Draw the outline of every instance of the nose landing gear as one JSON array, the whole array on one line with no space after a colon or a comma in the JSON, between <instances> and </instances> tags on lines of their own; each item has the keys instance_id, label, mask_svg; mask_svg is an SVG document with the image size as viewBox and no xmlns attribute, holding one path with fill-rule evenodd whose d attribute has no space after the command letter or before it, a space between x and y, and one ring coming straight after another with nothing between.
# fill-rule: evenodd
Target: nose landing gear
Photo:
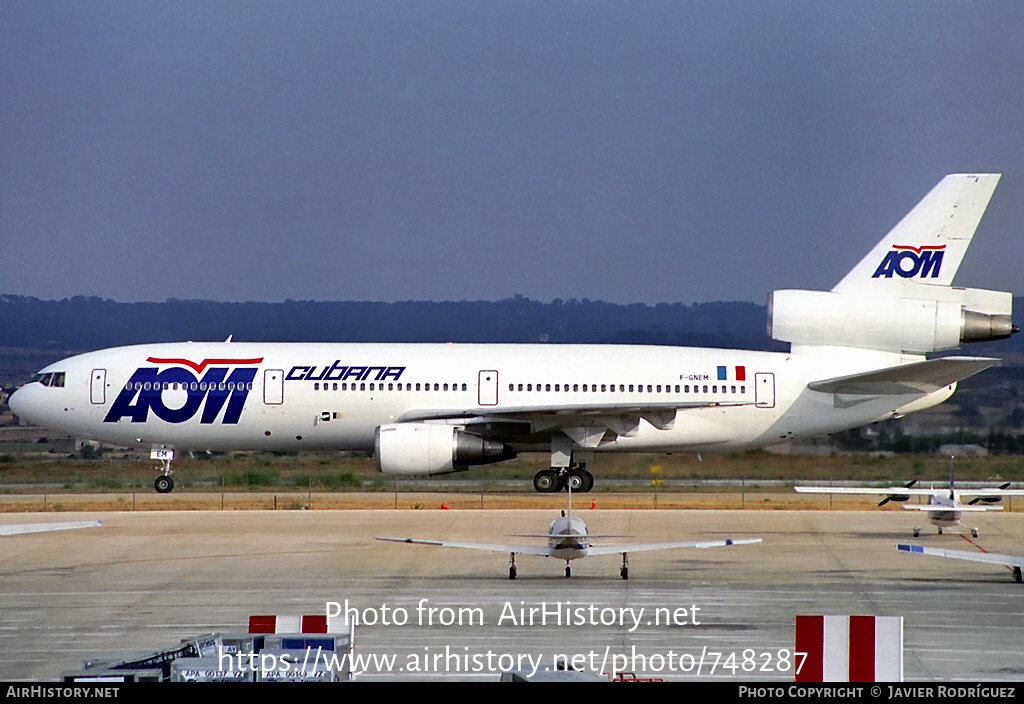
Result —
<instances>
[{"instance_id":1,"label":"nose landing gear","mask_svg":"<svg viewBox=\"0 0 1024 704\"><path fill-rule=\"evenodd\" d=\"M159 469L164 473L154 481L154 487L157 492L162 494L171 492L174 487L174 482L170 475L173 473L171 465L174 455L173 449L153 448L151 451L151 459L155 459L161 461L161 466Z\"/></svg>"}]
</instances>

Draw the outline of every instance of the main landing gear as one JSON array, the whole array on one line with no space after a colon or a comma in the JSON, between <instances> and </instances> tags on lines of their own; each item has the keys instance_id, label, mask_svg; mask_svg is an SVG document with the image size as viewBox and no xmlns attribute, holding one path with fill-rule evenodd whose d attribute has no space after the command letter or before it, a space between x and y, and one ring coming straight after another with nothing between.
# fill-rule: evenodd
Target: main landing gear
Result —
<instances>
[{"instance_id":1,"label":"main landing gear","mask_svg":"<svg viewBox=\"0 0 1024 704\"><path fill-rule=\"evenodd\" d=\"M586 470L587 463L593 460L594 451L574 446L574 441L564 434L556 433L551 438L550 468L536 472L533 482L535 490L540 493L553 493L570 490L574 493L587 493L594 487L594 476Z\"/></svg>"},{"instance_id":2,"label":"main landing gear","mask_svg":"<svg viewBox=\"0 0 1024 704\"><path fill-rule=\"evenodd\" d=\"M570 487L573 493L585 493L590 491L594 485L593 475L582 464L571 468L563 468L555 467L537 472L533 481L535 490L540 493L555 493L561 491L567 491Z\"/></svg>"},{"instance_id":3,"label":"main landing gear","mask_svg":"<svg viewBox=\"0 0 1024 704\"><path fill-rule=\"evenodd\" d=\"M510 553L509 580L514 580L517 575L517 570L515 564L515 552Z\"/></svg>"}]
</instances>

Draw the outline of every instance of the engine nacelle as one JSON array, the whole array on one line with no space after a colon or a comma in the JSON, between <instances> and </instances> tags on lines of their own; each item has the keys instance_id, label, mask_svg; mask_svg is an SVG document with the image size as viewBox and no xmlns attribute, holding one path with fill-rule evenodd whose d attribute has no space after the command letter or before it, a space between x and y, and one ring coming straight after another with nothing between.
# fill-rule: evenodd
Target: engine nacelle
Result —
<instances>
[{"instance_id":1,"label":"engine nacelle","mask_svg":"<svg viewBox=\"0 0 1024 704\"><path fill-rule=\"evenodd\" d=\"M979 342L1006 338L1018 330L1011 323L1012 296L1008 293L979 290L917 286L905 297L872 297L831 292L799 290L781 290L772 292L768 299L768 335L774 339L799 344L827 345L919 354L954 348L963 342Z\"/></svg>"},{"instance_id":2,"label":"engine nacelle","mask_svg":"<svg viewBox=\"0 0 1024 704\"><path fill-rule=\"evenodd\" d=\"M409 423L387 424L378 427L375 434L375 458L378 471L387 474L412 476L419 475L434 475L466 470L470 466L502 461L514 457L515 453L503 442L491 440L451 425L416 422Z\"/></svg>"}]
</instances>

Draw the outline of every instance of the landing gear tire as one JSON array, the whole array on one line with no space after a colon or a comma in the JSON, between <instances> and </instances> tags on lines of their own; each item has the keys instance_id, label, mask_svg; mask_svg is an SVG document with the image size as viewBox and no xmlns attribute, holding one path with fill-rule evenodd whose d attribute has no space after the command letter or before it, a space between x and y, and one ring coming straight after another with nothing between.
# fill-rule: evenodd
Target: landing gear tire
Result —
<instances>
[{"instance_id":1,"label":"landing gear tire","mask_svg":"<svg viewBox=\"0 0 1024 704\"><path fill-rule=\"evenodd\" d=\"M582 493L590 492L593 488L594 484L594 477L590 472L584 469L579 470L583 480L583 485L581 489Z\"/></svg>"},{"instance_id":2,"label":"landing gear tire","mask_svg":"<svg viewBox=\"0 0 1024 704\"><path fill-rule=\"evenodd\" d=\"M509 579L511 580L515 580L517 575L517 571L515 567L514 566L510 566L509 571Z\"/></svg>"},{"instance_id":3,"label":"landing gear tire","mask_svg":"<svg viewBox=\"0 0 1024 704\"><path fill-rule=\"evenodd\" d=\"M977 528L975 527L971 529L971 534L973 538L977 538L979 537L979 533Z\"/></svg>"},{"instance_id":4,"label":"landing gear tire","mask_svg":"<svg viewBox=\"0 0 1024 704\"><path fill-rule=\"evenodd\" d=\"M1016 583L1020 583L1024 582L1024 574L1022 574L1022 570L1020 566L1015 566L1013 569L1013 578Z\"/></svg>"},{"instance_id":5,"label":"landing gear tire","mask_svg":"<svg viewBox=\"0 0 1024 704\"><path fill-rule=\"evenodd\" d=\"M918 538L916 537L920 537L920 528L914 526L913 531L913 537Z\"/></svg>"},{"instance_id":6,"label":"landing gear tire","mask_svg":"<svg viewBox=\"0 0 1024 704\"><path fill-rule=\"evenodd\" d=\"M940 525L937 530L938 530L938 535L943 535L943 529Z\"/></svg>"},{"instance_id":7,"label":"landing gear tire","mask_svg":"<svg viewBox=\"0 0 1024 704\"><path fill-rule=\"evenodd\" d=\"M567 565L565 568L565 577L570 579L571 575L571 570L570 566Z\"/></svg>"},{"instance_id":8,"label":"landing gear tire","mask_svg":"<svg viewBox=\"0 0 1024 704\"><path fill-rule=\"evenodd\" d=\"M174 482L172 478L168 476L161 476L156 478L154 483L154 487L157 492L162 494L169 493L174 489Z\"/></svg>"},{"instance_id":9,"label":"landing gear tire","mask_svg":"<svg viewBox=\"0 0 1024 704\"><path fill-rule=\"evenodd\" d=\"M628 580L628 567L622 567L620 570L620 576L622 580Z\"/></svg>"},{"instance_id":10,"label":"landing gear tire","mask_svg":"<svg viewBox=\"0 0 1024 704\"><path fill-rule=\"evenodd\" d=\"M570 470L565 477L565 482L567 489L571 489L572 493L580 493L584 491L585 481L584 475L578 470Z\"/></svg>"},{"instance_id":11,"label":"landing gear tire","mask_svg":"<svg viewBox=\"0 0 1024 704\"><path fill-rule=\"evenodd\" d=\"M571 488L573 493L585 493L590 491L594 485L594 479L592 474L587 470L580 468L574 468L569 470L563 476L563 482L566 488Z\"/></svg>"},{"instance_id":12,"label":"landing gear tire","mask_svg":"<svg viewBox=\"0 0 1024 704\"><path fill-rule=\"evenodd\" d=\"M559 477L552 469L538 471L534 477L533 482L535 490L540 493L550 493L557 492L560 487Z\"/></svg>"}]
</instances>

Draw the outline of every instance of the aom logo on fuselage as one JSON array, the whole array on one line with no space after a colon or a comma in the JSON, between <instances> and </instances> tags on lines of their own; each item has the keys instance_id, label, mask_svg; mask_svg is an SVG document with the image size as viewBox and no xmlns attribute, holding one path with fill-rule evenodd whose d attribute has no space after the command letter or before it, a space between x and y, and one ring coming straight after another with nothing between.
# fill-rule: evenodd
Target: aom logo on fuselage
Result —
<instances>
[{"instance_id":1,"label":"aom logo on fuselage","mask_svg":"<svg viewBox=\"0 0 1024 704\"><path fill-rule=\"evenodd\" d=\"M159 365L175 365L161 371L159 366L138 368L118 395L103 422L117 422L126 415L134 423L146 422L150 410L160 419L170 423L180 423L192 419L202 407L201 424L213 424L223 408L222 424L237 424L257 371L257 367L243 367L238 365L258 365L264 358L246 359L205 359L200 363L178 358L159 358L149 357L146 361Z\"/></svg>"},{"instance_id":2,"label":"aom logo on fuselage","mask_svg":"<svg viewBox=\"0 0 1024 704\"><path fill-rule=\"evenodd\" d=\"M912 278L916 276L923 278L937 278L940 271L945 245L923 245L918 247L903 245L892 245L892 250L888 252L871 278L885 277L890 279L894 273L903 278Z\"/></svg>"}]
</instances>

